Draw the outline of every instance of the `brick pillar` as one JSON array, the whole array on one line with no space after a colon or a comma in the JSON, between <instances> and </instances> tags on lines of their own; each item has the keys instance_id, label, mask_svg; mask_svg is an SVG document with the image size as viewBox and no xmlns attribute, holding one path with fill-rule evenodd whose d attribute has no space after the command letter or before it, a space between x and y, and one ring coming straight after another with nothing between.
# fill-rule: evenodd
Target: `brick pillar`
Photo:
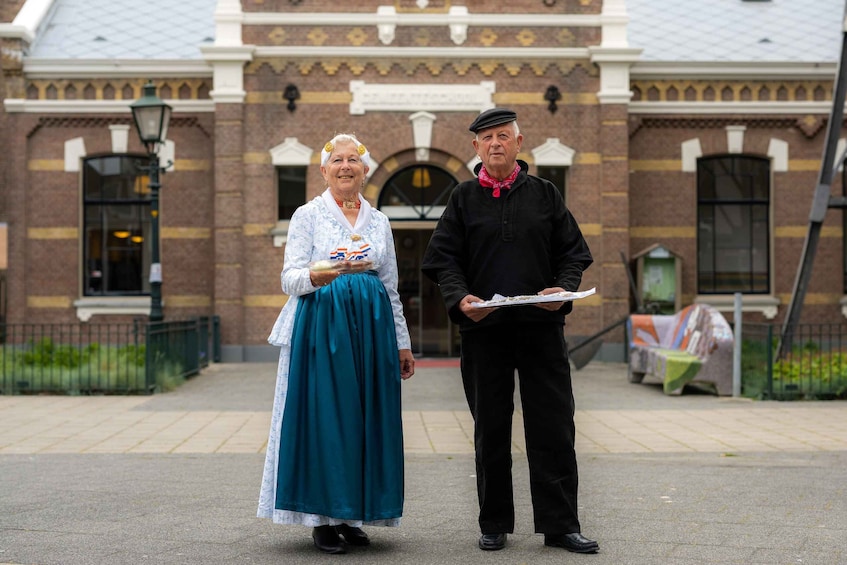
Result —
<instances>
[{"instance_id":1,"label":"brick pillar","mask_svg":"<svg viewBox=\"0 0 847 565\"><path fill-rule=\"evenodd\" d=\"M245 329L245 316L243 303L244 289L244 259L245 253L243 237L244 211L243 117L244 105L239 103L217 103L216 107L215 140L214 235L214 310L221 320L222 361L227 362L244 361Z\"/></svg>"},{"instance_id":2,"label":"brick pillar","mask_svg":"<svg viewBox=\"0 0 847 565\"><path fill-rule=\"evenodd\" d=\"M629 258L629 198L627 106L622 104L602 104L600 108L600 149L602 156L601 175L602 249L598 257L601 269L601 285L604 300L603 304L602 323L604 328L629 315L630 293L629 281L620 253ZM603 339L608 343L623 343L625 332L612 331Z\"/></svg>"}]
</instances>

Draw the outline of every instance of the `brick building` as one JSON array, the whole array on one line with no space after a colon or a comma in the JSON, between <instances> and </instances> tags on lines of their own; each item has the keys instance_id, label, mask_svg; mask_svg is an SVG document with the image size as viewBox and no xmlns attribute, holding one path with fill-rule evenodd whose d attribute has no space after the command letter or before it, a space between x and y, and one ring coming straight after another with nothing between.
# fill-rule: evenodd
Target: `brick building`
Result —
<instances>
[{"instance_id":1,"label":"brick building","mask_svg":"<svg viewBox=\"0 0 847 565\"><path fill-rule=\"evenodd\" d=\"M470 178L476 161L467 126L479 111L498 105L516 109L525 139L522 156L533 172L557 182L581 226L596 258L582 285L599 293L581 301L568 320L567 335L589 336L627 316L633 306L627 269L637 274L642 297L651 288L675 304L709 302L730 313L733 292L744 292L745 317L779 322L785 314L802 250L828 120L839 53L843 6L841 0L724 0L717 6L666 0L387 0L338 3L325 0L149 0L142 9L128 0L0 0L3 106L0 110L0 232L5 232L5 318L9 323L125 320L149 314L150 222L143 153L128 109L149 79L174 110L161 162L173 162L161 180L161 255L165 319L202 315L220 315L224 361L274 359L265 338L284 300L278 285L288 221L294 208L324 190L318 164L321 145L337 132L356 132L375 158L364 195L392 218L401 274L400 289L418 355L455 355L457 342L435 287L419 276L419 259L453 184ZM844 229L839 211L827 213L802 319L837 322L845 315ZM601 356L620 360L622 331L608 333ZM665 257L676 258L675 269L666 269Z\"/></svg>"}]
</instances>

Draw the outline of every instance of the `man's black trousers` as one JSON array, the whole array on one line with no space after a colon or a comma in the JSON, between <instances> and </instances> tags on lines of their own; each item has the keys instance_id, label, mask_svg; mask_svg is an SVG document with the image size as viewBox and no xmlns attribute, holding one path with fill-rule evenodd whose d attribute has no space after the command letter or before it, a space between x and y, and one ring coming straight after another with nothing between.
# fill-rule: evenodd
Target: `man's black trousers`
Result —
<instances>
[{"instance_id":1,"label":"man's black trousers","mask_svg":"<svg viewBox=\"0 0 847 565\"><path fill-rule=\"evenodd\" d=\"M475 447L478 494L480 507L479 523L482 533L512 533L515 521L512 478L511 436L516 370L519 378L520 396L523 414L535 528L538 533L560 534L580 531L577 507L578 473L574 447L574 405L569 364L562 326L557 324L511 324L463 331L461 368L466 397L475 422Z\"/></svg>"}]
</instances>

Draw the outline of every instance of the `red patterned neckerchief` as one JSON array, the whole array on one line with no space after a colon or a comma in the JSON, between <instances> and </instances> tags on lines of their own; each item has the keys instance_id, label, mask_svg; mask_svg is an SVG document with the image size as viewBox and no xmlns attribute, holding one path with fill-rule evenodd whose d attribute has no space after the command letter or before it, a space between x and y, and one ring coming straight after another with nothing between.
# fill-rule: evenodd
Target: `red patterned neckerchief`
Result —
<instances>
[{"instance_id":1,"label":"red patterned neckerchief","mask_svg":"<svg viewBox=\"0 0 847 565\"><path fill-rule=\"evenodd\" d=\"M495 198L499 198L501 189L509 189L520 172L520 166L516 164L515 168L509 177L501 181L494 179L486 170L484 166L479 170L478 179L481 186L488 188L492 188L492 196Z\"/></svg>"}]
</instances>

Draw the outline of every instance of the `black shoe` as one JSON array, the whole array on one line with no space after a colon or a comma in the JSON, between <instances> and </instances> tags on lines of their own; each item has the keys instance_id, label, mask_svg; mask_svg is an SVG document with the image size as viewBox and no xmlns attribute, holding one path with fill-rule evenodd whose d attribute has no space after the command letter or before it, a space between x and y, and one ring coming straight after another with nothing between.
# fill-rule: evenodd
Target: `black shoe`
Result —
<instances>
[{"instance_id":1,"label":"black shoe","mask_svg":"<svg viewBox=\"0 0 847 565\"><path fill-rule=\"evenodd\" d=\"M315 527L312 534L314 545L322 552L330 554L345 554L347 551L334 526L323 526Z\"/></svg>"},{"instance_id":2,"label":"black shoe","mask_svg":"<svg viewBox=\"0 0 847 565\"><path fill-rule=\"evenodd\" d=\"M337 533L341 535L348 544L358 546L366 546L370 544L370 540L367 534L360 528L351 526L347 524L339 524L336 528Z\"/></svg>"},{"instance_id":3,"label":"black shoe","mask_svg":"<svg viewBox=\"0 0 847 565\"><path fill-rule=\"evenodd\" d=\"M483 550L500 550L505 547L507 534L505 533L499 533L497 534L483 534L479 539L479 548Z\"/></svg>"},{"instance_id":4,"label":"black shoe","mask_svg":"<svg viewBox=\"0 0 847 565\"><path fill-rule=\"evenodd\" d=\"M595 541L589 539L576 532L577 533L557 534L545 534L543 543L547 546L563 548L571 552L580 553L596 553L599 549L599 544Z\"/></svg>"}]
</instances>

